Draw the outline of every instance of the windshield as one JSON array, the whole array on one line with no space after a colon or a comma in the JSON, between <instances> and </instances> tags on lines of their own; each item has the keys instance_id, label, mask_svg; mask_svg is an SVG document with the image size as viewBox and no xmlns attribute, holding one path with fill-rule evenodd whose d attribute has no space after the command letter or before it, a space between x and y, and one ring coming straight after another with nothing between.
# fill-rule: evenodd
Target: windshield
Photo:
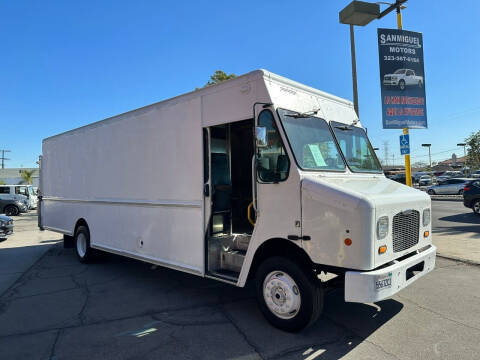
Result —
<instances>
[{"instance_id":1,"label":"windshield","mask_svg":"<svg viewBox=\"0 0 480 360\"><path fill-rule=\"evenodd\" d=\"M394 74L404 74L406 70L404 69L399 69L395 71Z\"/></svg>"},{"instance_id":2,"label":"windshield","mask_svg":"<svg viewBox=\"0 0 480 360\"><path fill-rule=\"evenodd\" d=\"M345 170L345 164L328 125L323 119L309 115L303 115L295 112L279 109L278 112L285 130L297 162L301 169L306 170L322 170L341 171Z\"/></svg>"},{"instance_id":3,"label":"windshield","mask_svg":"<svg viewBox=\"0 0 480 360\"><path fill-rule=\"evenodd\" d=\"M332 121L330 124L337 140L343 153L347 163L352 171L357 172L382 172L382 168L366 135L364 130L362 128L354 126L348 126L342 123Z\"/></svg>"}]
</instances>

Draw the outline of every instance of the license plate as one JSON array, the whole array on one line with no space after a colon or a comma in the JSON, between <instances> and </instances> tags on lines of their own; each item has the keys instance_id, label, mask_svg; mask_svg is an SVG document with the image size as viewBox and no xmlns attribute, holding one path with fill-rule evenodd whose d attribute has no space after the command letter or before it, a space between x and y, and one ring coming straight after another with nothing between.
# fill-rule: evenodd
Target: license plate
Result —
<instances>
[{"instance_id":1,"label":"license plate","mask_svg":"<svg viewBox=\"0 0 480 360\"><path fill-rule=\"evenodd\" d=\"M375 289L378 291L380 291L384 289L391 288L392 286L392 273L390 273L387 275L378 277L376 280L375 285Z\"/></svg>"}]
</instances>

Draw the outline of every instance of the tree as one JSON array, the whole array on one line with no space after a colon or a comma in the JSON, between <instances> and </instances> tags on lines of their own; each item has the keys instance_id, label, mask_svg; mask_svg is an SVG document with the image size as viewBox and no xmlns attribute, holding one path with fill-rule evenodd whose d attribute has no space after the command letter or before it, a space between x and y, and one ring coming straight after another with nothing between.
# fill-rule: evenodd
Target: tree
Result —
<instances>
[{"instance_id":1,"label":"tree","mask_svg":"<svg viewBox=\"0 0 480 360\"><path fill-rule=\"evenodd\" d=\"M33 183L33 176L34 170L22 170L21 175L22 181L20 181L24 184L28 184L29 185Z\"/></svg>"},{"instance_id":2,"label":"tree","mask_svg":"<svg viewBox=\"0 0 480 360\"><path fill-rule=\"evenodd\" d=\"M222 82L236 77L236 75L232 73L232 74L227 75L224 71L220 70L216 70L213 75L210 76L210 80L208 81L204 87L205 87L217 84Z\"/></svg>"},{"instance_id":3,"label":"tree","mask_svg":"<svg viewBox=\"0 0 480 360\"><path fill-rule=\"evenodd\" d=\"M472 169L476 169L480 168L480 131L471 134L465 141L467 148L467 165Z\"/></svg>"}]
</instances>

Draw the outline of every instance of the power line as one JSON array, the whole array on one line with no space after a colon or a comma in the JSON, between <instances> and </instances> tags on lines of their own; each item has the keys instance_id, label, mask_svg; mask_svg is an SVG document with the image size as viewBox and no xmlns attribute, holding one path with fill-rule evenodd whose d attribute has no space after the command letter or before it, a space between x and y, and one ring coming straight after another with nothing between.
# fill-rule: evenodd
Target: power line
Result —
<instances>
[{"instance_id":1,"label":"power line","mask_svg":"<svg viewBox=\"0 0 480 360\"><path fill-rule=\"evenodd\" d=\"M4 169L4 161L6 160L10 160L9 158L5 158L5 153L10 152L11 152L10 150L6 150L2 149L3 150L0 150L2 152L2 156L0 157L1 161L1 168Z\"/></svg>"}]
</instances>

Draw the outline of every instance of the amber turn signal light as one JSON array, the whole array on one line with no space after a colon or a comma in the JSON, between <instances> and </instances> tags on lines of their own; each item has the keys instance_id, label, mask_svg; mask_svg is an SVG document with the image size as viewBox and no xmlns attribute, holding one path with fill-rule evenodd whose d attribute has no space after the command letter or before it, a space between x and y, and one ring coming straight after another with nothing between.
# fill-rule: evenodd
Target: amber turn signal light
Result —
<instances>
[{"instance_id":1,"label":"amber turn signal light","mask_svg":"<svg viewBox=\"0 0 480 360\"><path fill-rule=\"evenodd\" d=\"M424 237L427 238L429 235L429 231L425 231L424 233Z\"/></svg>"},{"instance_id":2,"label":"amber turn signal light","mask_svg":"<svg viewBox=\"0 0 480 360\"><path fill-rule=\"evenodd\" d=\"M387 249L387 246L385 245L381 246L380 246L378 250L378 253L381 254L385 253Z\"/></svg>"},{"instance_id":3,"label":"amber turn signal light","mask_svg":"<svg viewBox=\"0 0 480 360\"><path fill-rule=\"evenodd\" d=\"M346 246L350 246L352 244L352 240L350 238L346 238L344 241L344 242Z\"/></svg>"}]
</instances>

